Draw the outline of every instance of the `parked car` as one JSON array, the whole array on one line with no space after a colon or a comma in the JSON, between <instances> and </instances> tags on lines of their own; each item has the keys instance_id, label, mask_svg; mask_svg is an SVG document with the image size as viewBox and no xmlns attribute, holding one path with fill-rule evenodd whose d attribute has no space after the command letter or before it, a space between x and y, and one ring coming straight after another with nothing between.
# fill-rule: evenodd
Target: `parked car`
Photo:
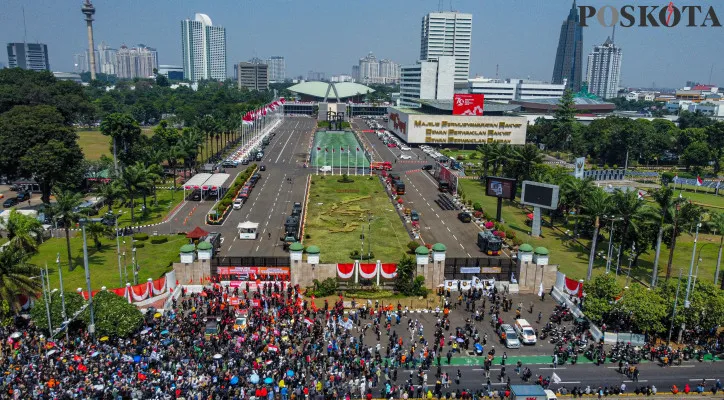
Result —
<instances>
[{"instance_id":1,"label":"parked car","mask_svg":"<svg viewBox=\"0 0 724 400\"><path fill-rule=\"evenodd\" d=\"M419 221L419 215L417 211L413 210L412 210L410 214L411 221Z\"/></svg>"},{"instance_id":2,"label":"parked car","mask_svg":"<svg viewBox=\"0 0 724 400\"><path fill-rule=\"evenodd\" d=\"M421 167L421 169L426 171L434 169L433 168L433 166L429 164L427 165L425 165Z\"/></svg>"},{"instance_id":3,"label":"parked car","mask_svg":"<svg viewBox=\"0 0 724 400\"><path fill-rule=\"evenodd\" d=\"M14 198L10 198L6 199L3 203L3 207L5 208L8 208L14 206L18 204L18 200L17 197L12 197Z\"/></svg>"},{"instance_id":4,"label":"parked car","mask_svg":"<svg viewBox=\"0 0 724 400\"><path fill-rule=\"evenodd\" d=\"M261 171L265 171L266 169L265 165L261 164L263 165L260 165L259 170Z\"/></svg>"},{"instance_id":5,"label":"parked car","mask_svg":"<svg viewBox=\"0 0 724 400\"><path fill-rule=\"evenodd\" d=\"M31 193L26 191L24 192L19 192L17 197L17 201L19 202L23 202L28 201L31 197Z\"/></svg>"},{"instance_id":6,"label":"parked car","mask_svg":"<svg viewBox=\"0 0 724 400\"><path fill-rule=\"evenodd\" d=\"M458 214L458 218L461 222L466 223L470 223L472 220L472 218L470 214L466 212L461 212Z\"/></svg>"},{"instance_id":7,"label":"parked car","mask_svg":"<svg viewBox=\"0 0 724 400\"><path fill-rule=\"evenodd\" d=\"M513 327L508 324L502 324L499 328L498 333L500 337L502 343L508 348L520 348L521 344Z\"/></svg>"},{"instance_id":8,"label":"parked car","mask_svg":"<svg viewBox=\"0 0 724 400\"><path fill-rule=\"evenodd\" d=\"M330 166L322 166L321 168L320 166L319 172L330 172L332 171L332 167Z\"/></svg>"},{"instance_id":9,"label":"parked car","mask_svg":"<svg viewBox=\"0 0 724 400\"><path fill-rule=\"evenodd\" d=\"M222 162L221 166L225 168L228 168L237 167L239 162L231 160L227 160L223 162Z\"/></svg>"},{"instance_id":10,"label":"parked car","mask_svg":"<svg viewBox=\"0 0 724 400\"><path fill-rule=\"evenodd\" d=\"M245 159L242 160L241 164L243 165L247 165L249 164L249 160L245 158Z\"/></svg>"},{"instance_id":11,"label":"parked car","mask_svg":"<svg viewBox=\"0 0 724 400\"><path fill-rule=\"evenodd\" d=\"M233 205L233 209L236 210L241 209L243 204L243 199L239 198L238 198L234 200Z\"/></svg>"},{"instance_id":12,"label":"parked car","mask_svg":"<svg viewBox=\"0 0 724 400\"><path fill-rule=\"evenodd\" d=\"M405 160L410 160L412 157L410 155L402 154L400 155L400 159Z\"/></svg>"},{"instance_id":13,"label":"parked car","mask_svg":"<svg viewBox=\"0 0 724 400\"><path fill-rule=\"evenodd\" d=\"M400 146L400 149L403 151L410 151L411 149L410 147L406 146L402 145L404 146Z\"/></svg>"}]
</instances>

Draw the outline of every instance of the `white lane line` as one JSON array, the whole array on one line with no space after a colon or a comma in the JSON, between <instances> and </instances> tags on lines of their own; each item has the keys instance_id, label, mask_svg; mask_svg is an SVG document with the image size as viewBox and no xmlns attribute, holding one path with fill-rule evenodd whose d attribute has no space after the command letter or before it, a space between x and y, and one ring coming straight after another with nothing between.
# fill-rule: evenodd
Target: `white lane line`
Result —
<instances>
[{"instance_id":1,"label":"white lane line","mask_svg":"<svg viewBox=\"0 0 724 400\"><path fill-rule=\"evenodd\" d=\"M230 245L227 251L230 251L233 245L234 244Z\"/></svg>"},{"instance_id":2,"label":"white lane line","mask_svg":"<svg viewBox=\"0 0 724 400\"><path fill-rule=\"evenodd\" d=\"M705 381L716 380L716 378L707 378L703 379L689 379L689 381L700 381L704 380Z\"/></svg>"},{"instance_id":3,"label":"white lane line","mask_svg":"<svg viewBox=\"0 0 724 400\"><path fill-rule=\"evenodd\" d=\"M260 245L259 247L259 245L257 246L255 251L258 252L259 250Z\"/></svg>"},{"instance_id":4,"label":"white lane line","mask_svg":"<svg viewBox=\"0 0 724 400\"><path fill-rule=\"evenodd\" d=\"M568 368L564 367L556 368L552 367L541 367L536 369L545 370L564 370Z\"/></svg>"},{"instance_id":5,"label":"white lane line","mask_svg":"<svg viewBox=\"0 0 724 400\"><path fill-rule=\"evenodd\" d=\"M471 255L468 253L466 253L469 258L471 258Z\"/></svg>"},{"instance_id":6,"label":"white lane line","mask_svg":"<svg viewBox=\"0 0 724 400\"><path fill-rule=\"evenodd\" d=\"M450 228L448 227L446 227L449 232L451 232Z\"/></svg>"},{"instance_id":7,"label":"white lane line","mask_svg":"<svg viewBox=\"0 0 724 400\"><path fill-rule=\"evenodd\" d=\"M578 381L569 381L563 382L564 381L556 383L559 384L579 384L582 382Z\"/></svg>"},{"instance_id":8,"label":"white lane line","mask_svg":"<svg viewBox=\"0 0 724 400\"><path fill-rule=\"evenodd\" d=\"M435 213L436 216L439 220L440 218L439 214Z\"/></svg>"},{"instance_id":9,"label":"white lane line","mask_svg":"<svg viewBox=\"0 0 724 400\"><path fill-rule=\"evenodd\" d=\"M635 381L629 380L624 380L623 382L627 383L631 383ZM648 380L638 380L640 381L636 381L639 382L648 382ZM689 379L692 381L696 381L696 379Z\"/></svg>"},{"instance_id":10,"label":"white lane line","mask_svg":"<svg viewBox=\"0 0 724 400\"><path fill-rule=\"evenodd\" d=\"M443 220L441 220L441 222L444 226L445 225L445 221Z\"/></svg>"},{"instance_id":11,"label":"white lane line","mask_svg":"<svg viewBox=\"0 0 724 400\"><path fill-rule=\"evenodd\" d=\"M278 155L275 161L273 162L277 163L279 160L286 146L293 135L289 134L287 139L284 145ZM295 127L296 129L296 124Z\"/></svg>"},{"instance_id":12,"label":"white lane line","mask_svg":"<svg viewBox=\"0 0 724 400\"><path fill-rule=\"evenodd\" d=\"M452 236L456 242L458 240L456 236L453 234Z\"/></svg>"},{"instance_id":13,"label":"white lane line","mask_svg":"<svg viewBox=\"0 0 724 400\"><path fill-rule=\"evenodd\" d=\"M677 366L672 366L672 368L693 368L696 366L692 365L681 365Z\"/></svg>"},{"instance_id":14,"label":"white lane line","mask_svg":"<svg viewBox=\"0 0 724 400\"><path fill-rule=\"evenodd\" d=\"M459 243L460 246L464 251L465 249L462 244Z\"/></svg>"}]
</instances>

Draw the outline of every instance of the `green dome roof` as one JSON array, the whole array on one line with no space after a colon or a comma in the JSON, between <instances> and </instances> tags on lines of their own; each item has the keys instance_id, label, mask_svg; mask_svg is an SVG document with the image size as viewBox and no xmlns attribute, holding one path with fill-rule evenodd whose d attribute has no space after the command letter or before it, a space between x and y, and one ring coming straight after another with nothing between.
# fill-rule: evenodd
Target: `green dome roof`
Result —
<instances>
[{"instance_id":1,"label":"green dome roof","mask_svg":"<svg viewBox=\"0 0 724 400\"><path fill-rule=\"evenodd\" d=\"M436 252L444 252L446 251L446 247L444 244L440 243L437 243L432 246L432 250Z\"/></svg>"},{"instance_id":2,"label":"green dome roof","mask_svg":"<svg viewBox=\"0 0 724 400\"><path fill-rule=\"evenodd\" d=\"M193 244L186 244L181 247L180 250L181 253L190 253L194 252L196 248L195 247Z\"/></svg>"},{"instance_id":3,"label":"green dome roof","mask_svg":"<svg viewBox=\"0 0 724 400\"><path fill-rule=\"evenodd\" d=\"M526 243L524 243L519 247L519 251L526 252L533 252L534 250L534 249L530 244Z\"/></svg>"},{"instance_id":4,"label":"green dome roof","mask_svg":"<svg viewBox=\"0 0 724 400\"><path fill-rule=\"evenodd\" d=\"M303 251L304 249L303 245L302 244L298 242L295 242L291 244L289 248L290 251Z\"/></svg>"},{"instance_id":5,"label":"green dome roof","mask_svg":"<svg viewBox=\"0 0 724 400\"><path fill-rule=\"evenodd\" d=\"M415 254L420 255L425 255L429 254L429 250L424 246L420 246L415 250Z\"/></svg>"},{"instance_id":6,"label":"green dome roof","mask_svg":"<svg viewBox=\"0 0 724 400\"><path fill-rule=\"evenodd\" d=\"M314 245L313 245L306 247L306 252L309 254L318 254L321 252L319 247Z\"/></svg>"},{"instance_id":7,"label":"green dome roof","mask_svg":"<svg viewBox=\"0 0 724 400\"><path fill-rule=\"evenodd\" d=\"M212 249L212 245L209 242L203 241L199 243L197 247L198 250L210 250Z\"/></svg>"},{"instance_id":8,"label":"green dome roof","mask_svg":"<svg viewBox=\"0 0 724 400\"><path fill-rule=\"evenodd\" d=\"M535 254L542 255L548 255L549 253L548 249L544 247L540 246L542 247L538 247L534 250Z\"/></svg>"}]
</instances>

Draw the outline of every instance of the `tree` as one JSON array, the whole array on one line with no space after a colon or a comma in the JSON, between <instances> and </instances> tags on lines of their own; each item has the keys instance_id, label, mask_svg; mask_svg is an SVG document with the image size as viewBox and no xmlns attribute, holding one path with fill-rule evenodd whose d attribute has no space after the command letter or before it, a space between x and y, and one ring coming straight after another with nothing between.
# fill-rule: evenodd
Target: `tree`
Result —
<instances>
[{"instance_id":1,"label":"tree","mask_svg":"<svg viewBox=\"0 0 724 400\"><path fill-rule=\"evenodd\" d=\"M98 222L94 222L86 225L86 231L92 239L96 248L99 252L102 248L101 236L102 237L111 235L111 228L104 224Z\"/></svg>"},{"instance_id":2,"label":"tree","mask_svg":"<svg viewBox=\"0 0 724 400\"><path fill-rule=\"evenodd\" d=\"M704 142L694 142L686 147L682 155L682 161L686 167L687 171L693 167L693 173L700 174L702 168L708 165L712 158L711 154L712 154L708 144Z\"/></svg>"},{"instance_id":3,"label":"tree","mask_svg":"<svg viewBox=\"0 0 724 400\"><path fill-rule=\"evenodd\" d=\"M554 114L554 122L553 127L546 143L546 147L553 149L566 149L574 136L578 130L577 122L575 120L576 111L574 98L573 94L570 90L566 90L561 98Z\"/></svg>"},{"instance_id":4,"label":"tree","mask_svg":"<svg viewBox=\"0 0 724 400\"><path fill-rule=\"evenodd\" d=\"M678 122L680 129L695 128L704 128L714 123L714 120L698 111L694 112L684 111L680 111L678 118Z\"/></svg>"},{"instance_id":5,"label":"tree","mask_svg":"<svg viewBox=\"0 0 724 400\"><path fill-rule=\"evenodd\" d=\"M72 260L70 241L70 231L71 225L79 220L79 215L76 210L81 203L84 196L81 193L70 190L57 190L54 194L56 199L56 203L51 205L50 208L52 218L63 226L65 232L69 271L73 271L75 267Z\"/></svg>"},{"instance_id":6,"label":"tree","mask_svg":"<svg viewBox=\"0 0 724 400\"><path fill-rule=\"evenodd\" d=\"M594 223L594 230L589 257L587 276L586 280L590 282L592 275L594 261L600 227L600 218L604 216L608 211L610 207L610 195L601 189L596 187L584 200L582 206L582 208L586 215L592 218Z\"/></svg>"},{"instance_id":7,"label":"tree","mask_svg":"<svg viewBox=\"0 0 724 400\"><path fill-rule=\"evenodd\" d=\"M28 262L26 253L21 249L12 246L8 246L0 250L0 300L8 303L12 311L17 312L20 307L18 296L22 295L34 298L40 289L40 282L36 278L40 273L40 269L35 265Z\"/></svg>"},{"instance_id":8,"label":"tree","mask_svg":"<svg viewBox=\"0 0 724 400\"><path fill-rule=\"evenodd\" d=\"M563 194L565 204L567 204L576 211L576 222L574 226L574 236L577 236L581 210L585 201L595 189L592 178L579 179L569 176L569 178L565 180L561 187L561 191Z\"/></svg>"},{"instance_id":9,"label":"tree","mask_svg":"<svg viewBox=\"0 0 724 400\"><path fill-rule=\"evenodd\" d=\"M108 206L108 212L111 213L113 212L113 205L116 200L121 198L122 194L122 190L119 186L118 181L114 179L114 180L100 184L95 186L93 190L97 197L102 197Z\"/></svg>"},{"instance_id":10,"label":"tree","mask_svg":"<svg viewBox=\"0 0 724 400\"><path fill-rule=\"evenodd\" d=\"M715 234L718 233L720 237L720 242L719 247L716 267L715 272L715 276L714 285L716 286L718 282L719 275L722 258L722 253L724 246L724 212L720 212L718 213L713 213L708 224L710 229L713 230Z\"/></svg>"},{"instance_id":11,"label":"tree","mask_svg":"<svg viewBox=\"0 0 724 400\"><path fill-rule=\"evenodd\" d=\"M658 265L660 254L661 245L663 238L664 230L672 227L668 223L671 219L671 215L675 206L681 201L674 197L672 188L668 186L665 186L660 189L652 192L651 195L654 200L658 205L661 216L657 224L658 226L658 231L656 241L655 254L651 286L655 288L658 275ZM666 279L670 278L671 272L670 268L667 268Z\"/></svg>"},{"instance_id":12,"label":"tree","mask_svg":"<svg viewBox=\"0 0 724 400\"><path fill-rule=\"evenodd\" d=\"M534 173L534 169L538 167L543 161L543 157L540 153L538 147L532 144L527 144L523 146L515 148L513 154L515 177L518 181L527 180L531 179Z\"/></svg>"},{"instance_id":13,"label":"tree","mask_svg":"<svg viewBox=\"0 0 724 400\"><path fill-rule=\"evenodd\" d=\"M703 212L702 208L680 197L673 205L674 209L669 211L668 215L671 215L671 229L664 229L664 240L669 243L669 256L667 266L667 271L666 280L668 281L670 277L673 264L673 258L676 246L676 240L679 235L698 221Z\"/></svg>"},{"instance_id":14,"label":"tree","mask_svg":"<svg viewBox=\"0 0 724 400\"><path fill-rule=\"evenodd\" d=\"M646 250L646 246L643 241L645 229L645 225L657 220L658 215L647 203L638 197L638 191L634 190L616 190L612 197L614 209L617 215L622 218L622 223L617 226L621 240L621 245L623 249L631 248L635 242L636 250L633 255L635 261L639 255ZM617 262L615 267L619 268L619 262Z\"/></svg>"},{"instance_id":15,"label":"tree","mask_svg":"<svg viewBox=\"0 0 724 400\"><path fill-rule=\"evenodd\" d=\"M38 245L42 240L44 230L41 223L35 218L19 213L17 210L13 209L10 214L4 227L11 245L23 251L27 254L33 254L37 252Z\"/></svg>"},{"instance_id":16,"label":"tree","mask_svg":"<svg viewBox=\"0 0 724 400\"><path fill-rule=\"evenodd\" d=\"M714 162L714 173L718 174L721 169L722 158L724 157L724 122L719 121L706 128L707 140Z\"/></svg>"},{"instance_id":17,"label":"tree","mask_svg":"<svg viewBox=\"0 0 724 400\"><path fill-rule=\"evenodd\" d=\"M82 164L83 154L79 147L75 142L72 148L67 147L64 143L57 140L51 140L45 143L36 145L29 149L25 155L21 157L21 171L24 171L26 176L31 176L36 180L40 187L41 191L41 198L44 203L49 203L52 189L58 184L70 179L73 172L78 171Z\"/></svg>"},{"instance_id":18,"label":"tree","mask_svg":"<svg viewBox=\"0 0 724 400\"><path fill-rule=\"evenodd\" d=\"M395 282L395 290L407 296L417 296L422 295L427 292L424 286L424 277L420 276L416 276L416 264L412 257L404 254L397 266L397 276Z\"/></svg>"},{"instance_id":19,"label":"tree","mask_svg":"<svg viewBox=\"0 0 724 400\"><path fill-rule=\"evenodd\" d=\"M141 130L136 120L128 114L124 113L114 113L105 117L101 123L100 128L103 135L111 137L112 141L111 149L114 156L116 174L119 175L118 160L125 165L129 165L133 162L132 149L133 145L141 139ZM121 151L120 156L118 152L119 147Z\"/></svg>"},{"instance_id":20,"label":"tree","mask_svg":"<svg viewBox=\"0 0 724 400\"><path fill-rule=\"evenodd\" d=\"M157 85L163 87L169 87L170 85L170 83L168 79L165 75L160 74L156 74L155 80Z\"/></svg>"},{"instance_id":21,"label":"tree","mask_svg":"<svg viewBox=\"0 0 724 400\"><path fill-rule=\"evenodd\" d=\"M667 316L667 308L664 299L658 292L648 289L641 285L633 285L624 291L619 302L616 303L616 308L621 314L628 315L631 322L641 331L645 333L661 333L665 331L668 326L663 323Z\"/></svg>"},{"instance_id":22,"label":"tree","mask_svg":"<svg viewBox=\"0 0 724 400\"><path fill-rule=\"evenodd\" d=\"M126 167L120 177L120 183L125 191L125 195L130 201L131 223L135 225L135 198L137 195L148 187L148 176L145 168L142 163L137 163L133 165ZM145 204L145 194L144 196L144 206Z\"/></svg>"},{"instance_id":23,"label":"tree","mask_svg":"<svg viewBox=\"0 0 724 400\"><path fill-rule=\"evenodd\" d=\"M31 320L37 328L48 331L48 321L44 296L40 296L30 311ZM60 291L53 291L50 296L50 315L51 325L54 329L60 327L64 321L62 310L62 299L60 295ZM69 318L84 306L86 300L79 294L72 291L64 291L65 300L66 318ZM82 324L79 320L75 325Z\"/></svg>"},{"instance_id":24,"label":"tree","mask_svg":"<svg viewBox=\"0 0 724 400\"><path fill-rule=\"evenodd\" d=\"M207 161L211 156L210 151L212 147L213 139L218 129L218 125L216 121L213 116L209 115L205 115L197 122L196 127L203 135L206 145L205 144L206 152L206 157Z\"/></svg>"},{"instance_id":25,"label":"tree","mask_svg":"<svg viewBox=\"0 0 724 400\"><path fill-rule=\"evenodd\" d=\"M615 297L619 295L621 290L615 278L612 274L603 274L597 276L588 282L585 287L585 291L586 295L584 303L584 312L593 322L600 323L604 318L613 308L612 304Z\"/></svg>"},{"instance_id":26,"label":"tree","mask_svg":"<svg viewBox=\"0 0 724 400\"><path fill-rule=\"evenodd\" d=\"M199 153L199 146L203 139L200 133L197 130L188 128L183 130L181 138L179 139L178 148L180 154L184 161L184 167L189 171L192 169Z\"/></svg>"},{"instance_id":27,"label":"tree","mask_svg":"<svg viewBox=\"0 0 724 400\"><path fill-rule=\"evenodd\" d=\"M106 336L124 338L135 332L141 325L143 321L143 316L139 309L134 304L129 304L126 299L108 291L99 291L93 298L96 334L99 336ZM88 325L89 323L89 311L87 308L81 315L82 320Z\"/></svg>"}]
</instances>

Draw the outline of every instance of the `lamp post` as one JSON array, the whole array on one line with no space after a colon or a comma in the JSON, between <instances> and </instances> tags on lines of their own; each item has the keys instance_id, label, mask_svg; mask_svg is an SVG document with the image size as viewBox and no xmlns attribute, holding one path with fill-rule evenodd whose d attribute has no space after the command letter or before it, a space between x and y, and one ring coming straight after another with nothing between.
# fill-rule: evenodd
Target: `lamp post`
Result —
<instances>
[{"instance_id":1,"label":"lamp post","mask_svg":"<svg viewBox=\"0 0 724 400\"><path fill-rule=\"evenodd\" d=\"M64 289L62 275L62 270L60 260L60 253L57 253L56 262L58 268L59 276L60 291L62 312L62 316L63 322L61 326L65 325L65 330L66 342L70 341L69 340L68 327L68 321L66 311L65 301L64 294Z\"/></svg>"},{"instance_id":2,"label":"lamp post","mask_svg":"<svg viewBox=\"0 0 724 400\"><path fill-rule=\"evenodd\" d=\"M120 241L119 236L118 221L118 217L120 216L120 212L118 216L114 214L112 214L114 218L114 222L116 234L117 250L118 266L119 272L120 286L118 287L123 287L123 276L121 270L121 262Z\"/></svg>"},{"instance_id":3,"label":"lamp post","mask_svg":"<svg viewBox=\"0 0 724 400\"><path fill-rule=\"evenodd\" d=\"M694 264L694 258L696 254L697 245L699 230L701 226L701 217L696 225L696 231L694 240L693 244L692 255L690 263L690 268L688 276L686 292L685 296L684 307L688 309L690 306L689 297L692 287L691 288L692 279ZM686 326L686 322L684 321L681 326L681 330L679 333L679 337L678 341L680 342L684 331Z\"/></svg>"},{"instance_id":4,"label":"lamp post","mask_svg":"<svg viewBox=\"0 0 724 400\"><path fill-rule=\"evenodd\" d=\"M699 265L702 260L701 255L702 250L708 245L713 244L711 243L705 243L700 247L698 252L697 257L696 271L694 275L694 279L692 285L692 291L695 287L695 285L698 278L698 273Z\"/></svg>"},{"instance_id":5,"label":"lamp post","mask_svg":"<svg viewBox=\"0 0 724 400\"><path fill-rule=\"evenodd\" d=\"M40 276L42 288L43 296L45 303L46 313L48 328L49 333L52 335L52 326L50 310L50 305L51 299L50 288L46 286L46 276L47 272L46 269L40 268Z\"/></svg>"},{"instance_id":6,"label":"lamp post","mask_svg":"<svg viewBox=\"0 0 724 400\"><path fill-rule=\"evenodd\" d=\"M622 218L609 215L604 215L604 219L611 219L611 228L609 236L609 242L608 251L606 259L607 260L606 265L606 274L610 273L611 260L613 253L613 233L615 221L623 220Z\"/></svg>"},{"instance_id":7,"label":"lamp post","mask_svg":"<svg viewBox=\"0 0 724 400\"><path fill-rule=\"evenodd\" d=\"M132 264L134 279L134 285L137 285L138 283L137 263L136 260L136 252L137 250L135 246L132 249Z\"/></svg>"},{"instance_id":8,"label":"lamp post","mask_svg":"<svg viewBox=\"0 0 724 400\"><path fill-rule=\"evenodd\" d=\"M630 274L634 257L634 252L635 254L636 248L635 243L632 244L631 252L629 255L629 267L627 273L626 288L630 282Z\"/></svg>"},{"instance_id":9,"label":"lamp post","mask_svg":"<svg viewBox=\"0 0 724 400\"><path fill-rule=\"evenodd\" d=\"M86 234L86 226L87 222L86 219L81 219L80 224L82 229L83 249L84 266L86 283L88 295L88 300L90 312L90 323L88 327L89 332L93 341L95 341L95 329L94 310L92 296L90 276L88 257L87 243Z\"/></svg>"}]
</instances>

